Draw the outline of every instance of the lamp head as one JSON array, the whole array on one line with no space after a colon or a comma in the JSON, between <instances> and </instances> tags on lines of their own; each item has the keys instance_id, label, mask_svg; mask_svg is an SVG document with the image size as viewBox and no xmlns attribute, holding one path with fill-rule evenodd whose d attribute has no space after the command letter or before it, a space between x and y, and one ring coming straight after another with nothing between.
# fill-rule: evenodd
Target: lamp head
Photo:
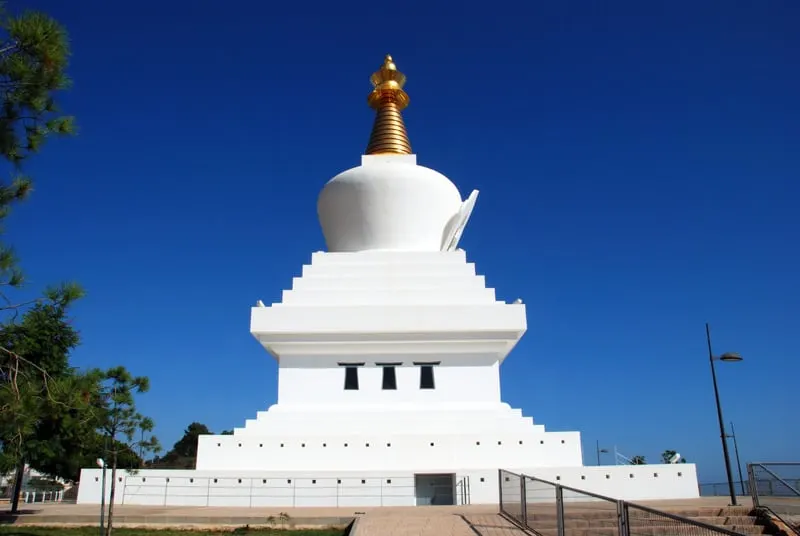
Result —
<instances>
[{"instance_id":1,"label":"lamp head","mask_svg":"<svg viewBox=\"0 0 800 536\"><path fill-rule=\"evenodd\" d=\"M725 362L738 362L743 360L743 357L739 354L735 352L728 352L719 356L718 360Z\"/></svg>"},{"instance_id":2,"label":"lamp head","mask_svg":"<svg viewBox=\"0 0 800 536\"><path fill-rule=\"evenodd\" d=\"M96 462L97 464L100 468L104 468L105 467L105 463L103 459L101 458L97 458Z\"/></svg>"}]
</instances>

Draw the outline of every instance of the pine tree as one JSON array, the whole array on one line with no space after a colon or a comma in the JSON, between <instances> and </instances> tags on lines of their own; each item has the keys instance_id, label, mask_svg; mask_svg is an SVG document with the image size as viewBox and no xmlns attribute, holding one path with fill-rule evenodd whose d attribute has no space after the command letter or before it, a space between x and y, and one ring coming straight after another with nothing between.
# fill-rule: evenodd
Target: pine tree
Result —
<instances>
[{"instance_id":1,"label":"pine tree","mask_svg":"<svg viewBox=\"0 0 800 536\"><path fill-rule=\"evenodd\" d=\"M70 85L66 72L70 53L67 33L58 22L42 13L29 12L16 16L10 15L0 7L0 157L6 164L6 170L0 170L0 312L5 313L0 319L0 440L0 469L14 466L17 472L12 503L12 512L17 511L19 486L25 462L23 447L35 433L42 414L55 406L76 407L74 396L79 390L74 377L68 374L61 378L51 375L46 366L37 365L35 360L42 357L41 348L29 348L35 329L28 327L23 330L16 323L19 313L29 306L46 302L58 307L65 307L83 293L76 284L65 284L45 292L44 297L21 302L8 295L9 290L22 286L24 278L12 248L2 237L2 226L13 206L28 196L32 190L32 180L23 173L23 164L33 155L40 151L46 139L54 135L69 135L75 133L73 118L60 114L55 100L57 93Z\"/></svg>"},{"instance_id":2,"label":"pine tree","mask_svg":"<svg viewBox=\"0 0 800 536\"><path fill-rule=\"evenodd\" d=\"M12 503L12 512L18 507L18 493L25 462L41 461L53 458L67 439L66 435L60 436L56 433L80 422L89 423L84 410L88 408L87 402L79 394L91 386L84 376L78 374L68 365L69 352L79 343L79 336L67 319L67 309L77 295L69 294L57 299L40 302L25 311L19 322L9 322L0 329L0 421L0 470L5 472L15 467L17 473Z\"/></svg>"},{"instance_id":3,"label":"pine tree","mask_svg":"<svg viewBox=\"0 0 800 536\"><path fill-rule=\"evenodd\" d=\"M145 441L143 432L151 432L154 426L153 420L142 415L135 408L135 394L144 393L149 390L149 381L147 377L133 377L127 369L120 366L111 369L97 376L100 386L99 391L99 402L100 428L103 435L109 439L111 460L111 480L106 531L106 536L111 536L117 480L116 475L121 453L120 447L142 452L157 452L161 449L157 439L152 435ZM136 441L136 433L142 433L142 438Z\"/></svg>"},{"instance_id":4,"label":"pine tree","mask_svg":"<svg viewBox=\"0 0 800 536\"><path fill-rule=\"evenodd\" d=\"M27 197L32 190L32 180L22 172L24 162L41 149L45 140L52 135L72 135L75 131L73 118L59 113L55 98L58 92L69 87L70 81L66 73L70 53L67 32L57 21L42 13L29 12L13 17L0 10L0 99L0 156L6 160L8 176L0 179L0 227L14 205ZM12 248L0 241L0 284L6 287L19 287L24 280ZM1 309L7 309L15 304L6 300L7 304Z\"/></svg>"}]
</instances>

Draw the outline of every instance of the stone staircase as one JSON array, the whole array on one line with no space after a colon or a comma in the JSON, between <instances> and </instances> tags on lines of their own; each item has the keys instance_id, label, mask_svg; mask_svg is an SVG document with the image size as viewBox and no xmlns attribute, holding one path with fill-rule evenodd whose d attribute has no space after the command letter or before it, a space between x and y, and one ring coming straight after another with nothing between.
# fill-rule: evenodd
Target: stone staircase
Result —
<instances>
[{"instance_id":1,"label":"stone staircase","mask_svg":"<svg viewBox=\"0 0 800 536\"><path fill-rule=\"evenodd\" d=\"M747 536L753 535L770 534L752 513L750 507L669 507L658 510ZM605 504L589 505L585 503L578 505L565 504L565 536L618 536L617 515L615 509ZM685 523L631 506L629 512L630 536L670 536L674 535L699 536L713 536L717 533L698 526ZM552 508L537 508L529 509L529 523L540 536L557 536L558 532L555 513Z\"/></svg>"}]
</instances>

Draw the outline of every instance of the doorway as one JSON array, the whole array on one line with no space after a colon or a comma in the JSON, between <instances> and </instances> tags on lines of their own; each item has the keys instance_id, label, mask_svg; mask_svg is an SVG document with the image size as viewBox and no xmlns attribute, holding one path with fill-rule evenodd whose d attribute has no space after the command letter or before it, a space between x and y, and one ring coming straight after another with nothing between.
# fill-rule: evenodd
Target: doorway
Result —
<instances>
[{"instance_id":1,"label":"doorway","mask_svg":"<svg viewBox=\"0 0 800 536\"><path fill-rule=\"evenodd\" d=\"M415 497L417 506L432 505L455 505L455 474L415 474Z\"/></svg>"}]
</instances>

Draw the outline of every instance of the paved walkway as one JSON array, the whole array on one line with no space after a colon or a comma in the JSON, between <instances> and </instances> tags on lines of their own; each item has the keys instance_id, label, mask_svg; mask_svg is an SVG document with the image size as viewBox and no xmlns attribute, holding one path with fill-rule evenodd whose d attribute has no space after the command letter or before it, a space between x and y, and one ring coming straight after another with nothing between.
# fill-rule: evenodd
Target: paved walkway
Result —
<instances>
[{"instance_id":1,"label":"paved walkway","mask_svg":"<svg viewBox=\"0 0 800 536\"><path fill-rule=\"evenodd\" d=\"M118 526L163 528L167 527L200 528L264 525L270 517L278 518L281 513L289 514L285 525L298 528L349 524L353 518L358 518L353 536L521 536L525 533L499 515L497 505L351 508L259 508L225 507L176 507L119 505L114 508ZM99 515L99 505L51 504L26 504L21 506L24 513L16 522L23 524L96 525ZM728 506L728 501L723 496L687 500L641 502L655 508L667 510L681 510ZM752 505L750 498L741 498L740 505L748 507ZM8 514L8 506L0 507L0 516ZM278 527L281 521L273 521Z\"/></svg>"},{"instance_id":2,"label":"paved walkway","mask_svg":"<svg viewBox=\"0 0 800 536\"><path fill-rule=\"evenodd\" d=\"M375 515L368 515L359 519L350 536L507 536L526 536L525 532L515 526L498 514L459 514L442 512L434 515L387 515L383 516Z\"/></svg>"}]
</instances>

